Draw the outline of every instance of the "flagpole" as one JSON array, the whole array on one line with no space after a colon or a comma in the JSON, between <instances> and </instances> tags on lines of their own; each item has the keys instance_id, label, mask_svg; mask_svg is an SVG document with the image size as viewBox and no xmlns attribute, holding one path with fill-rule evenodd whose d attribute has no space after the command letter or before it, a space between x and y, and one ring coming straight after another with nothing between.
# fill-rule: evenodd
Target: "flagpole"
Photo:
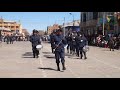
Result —
<instances>
[{"instance_id":1,"label":"flagpole","mask_svg":"<svg viewBox=\"0 0 120 90\"><path fill-rule=\"evenodd\" d=\"M103 37L104 35L104 22L105 16L105 12L103 12Z\"/></svg>"}]
</instances>

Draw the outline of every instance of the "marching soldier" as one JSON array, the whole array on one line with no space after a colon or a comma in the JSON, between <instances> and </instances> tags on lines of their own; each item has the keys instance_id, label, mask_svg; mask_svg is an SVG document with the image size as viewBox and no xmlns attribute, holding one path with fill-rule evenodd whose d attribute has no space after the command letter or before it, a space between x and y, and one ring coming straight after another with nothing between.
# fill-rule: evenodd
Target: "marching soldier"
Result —
<instances>
[{"instance_id":1,"label":"marching soldier","mask_svg":"<svg viewBox=\"0 0 120 90\"><path fill-rule=\"evenodd\" d=\"M76 36L76 32L73 32L72 37L71 35L72 39L72 53L74 56L76 49L76 43L75 39L77 35Z\"/></svg>"},{"instance_id":2,"label":"marching soldier","mask_svg":"<svg viewBox=\"0 0 120 90\"><path fill-rule=\"evenodd\" d=\"M6 37L5 36L6 42L8 45L10 41L10 37L8 33Z\"/></svg>"},{"instance_id":3,"label":"marching soldier","mask_svg":"<svg viewBox=\"0 0 120 90\"><path fill-rule=\"evenodd\" d=\"M62 30L60 29L58 29L54 38L55 46L55 57L57 66L57 70L60 71L59 62L60 64L60 58L61 60L62 66L63 68L61 69L66 70L65 63L65 52L64 48L65 44L67 44L66 40L63 35L62 32Z\"/></svg>"},{"instance_id":4,"label":"marching soldier","mask_svg":"<svg viewBox=\"0 0 120 90\"><path fill-rule=\"evenodd\" d=\"M110 52L112 48L112 51L114 51L114 49L115 41L113 36L111 36L108 42L109 44Z\"/></svg>"},{"instance_id":5,"label":"marching soldier","mask_svg":"<svg viewBox=\"0 0 120 90\"><path fill-rule=\"evenodd\" d=\"M52 53L54 53L54 41L55 31L53 31L50 35L50 41L51 45Z\"/></svg>"},{"instance_id":6,"label":"marching soldier","mask_svg":"<svg viewBox=\"0 0 120 90\"><path fill-rule=\"evenodd\" d=\"M10 44L13 44L13 40L14 38L12 34L11 33L10 40Z\"/></svg>"},{"instance_id":7,"label":"marching soldier","mask_svg":"<svg viewBox=\"0 0 120 90\"><path fill-rule=\"evenodd\" d=\"M70 34L70 32L67 37L66 35L67 45L68 43L67 49L67 53L69 53L69 50L71 54L72 52L72 38Z\"/></svg>"},{"instance_id":8,"label":"marching soldier","mask_svg":"<svg viewBox=\"0 0 120 90\"><path fill-rule=\"evenodd\" d=\"M82 33L80 34L79 32L77 38L76 36L76 41L77 51L77 55L79 58L79 51L81 56L80 57L81 60L83 56L84 53L84 59L87 59L86 54L86 53L83 49L83 47L87 45L87 43L88 45L87 40Z\"/></svg>"},{"instance_id":9,"label":"marching soldier","mask_svg":"<svg viewBox=\"0 0 120 90\"><path fill-rule=\"evenodd\" d=\"M33 58L37 57L36 58L40 57L38 56L39 54L39 50L37 50L36 46L40 44L41 44L40 37L37 35L38 31L37 30L33 30L33 34L34 35L30 36L30 41L32 44L33 57Z\"/></svg>"}]
</instances>

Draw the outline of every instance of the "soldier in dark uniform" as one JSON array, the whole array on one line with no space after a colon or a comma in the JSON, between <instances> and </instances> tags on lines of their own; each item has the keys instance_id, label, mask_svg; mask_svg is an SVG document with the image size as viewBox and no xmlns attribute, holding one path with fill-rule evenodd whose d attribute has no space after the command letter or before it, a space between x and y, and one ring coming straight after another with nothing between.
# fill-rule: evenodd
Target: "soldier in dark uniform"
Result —
<instances>
[{"instance_id":1,"label":"soldier in dark uniform","mask_svg":"<svg viewBox=\"0 0 120 90\"><path fill-rule=\"evenodd\" d=\"M37 50L36 46L40 44L41 44L40 37L37 35L38 31L37 30L33 30L33 34L34 35L30 36L30 41L32 44L33 57L34 59L36 55L37 59L39 56L38 57L39 53L39 50Z\"/></svg>"},{"instance_id":2,"label":"soldier in dark uniform","mask_svg":"<svg viewBox=\"0 0 120 90\"><path fill-rule=\"evenodd\" d=\"M66 70L65 63L65 52L64 47L67 43L66 39L65 38L62 33L62 30L60 29L58 29L54 38L55 46L55 55L57 67L57 70L60 71L59 62L60 64L60 59L61 57L61 61L63 68L61 69Z\"/></svg>"},{"instance_id":3,"label":"soldier in dark uniform","mask_svg":"<svg viewBox=\"0 0 120 90\"><path fill-rule=\"evenodd\" d=\"M10 37L8 33L6 37L5 36L7 44L9 44L10 40Z\"/></svg>"},{"instance_id":4,"label":"soldier in dark uniform","mask_svg":"<svg viewBox=\"0 0 120 90\"><path fill-rule=\"evenodd\" d=\"M53 31L50 35L50 41L51 45L52 53L54 53L54 41L55 31Z\"/></svg>"},{"instance_id":5,"label":"soldier in dark uniform","mask_svg":"<svg viewBox=\"0 0 120 90\"><path fill-rule=\"evenodd\" d=\"M72 44L71 46L72 42L72 38L70 34L70 33L66 36L67 44L68 44L67 49L67 53L69 53L69 50L72 54L72 46L71 48Z\"/></svg>"},{"instance_id":6,"label":"soldier in dark uniform","mask_svg":"<svg viewBox=\"0 0 120 90\"><path fill-rule=\"evenodd\" d=\"M11 33L10 40L10 44L13 44L13 40L14 38L12 34Z\"/></svg>"},{"instance_id":7,"label":"soldier in dark uniform","mask_svg":"<svg viewBox=\"0 0 120 90\"><path fill-rule=\"evenodd\" d=\"M113 36L111 36L108 42L110 50L111 52L111 48L113 52L114 50L115 41Z\"/></svg>"},{"instance_id":8,"label":"soldier in dark uniform","mask_svg":"<svg viewBox=\"0 0 120 90\"><path fill-rule=\"evenodd\" d=\"M74 56L76 49L76 43L75 39L77 35L76 36L76 32L73 32L72 37L71 35L72 39L72 53Z\"/></svg>"},{"instance_id":9,"label":"soldier in dark uniform","mask_svg":"<svg viewBox=\"0 0 120 90\"><path fill-rule=\"evenodd\" d=\"M78 33L78 37L77 35L76 40L77 51L77 55L79 58L79 51L81 55L80 58L82 59L84 53L84 59L87 59L86 54L87 53L83 51L83 47L87 45L88 44L87 40L82 33Z\"/></svg>"}]
</instances>

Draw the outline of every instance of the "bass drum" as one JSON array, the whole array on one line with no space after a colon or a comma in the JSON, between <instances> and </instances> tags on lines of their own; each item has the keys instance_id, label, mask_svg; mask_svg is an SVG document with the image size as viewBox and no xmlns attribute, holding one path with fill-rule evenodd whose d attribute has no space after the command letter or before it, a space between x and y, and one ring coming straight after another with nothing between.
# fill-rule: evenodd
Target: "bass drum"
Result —
<instances>
[{"instance_id":1,"label":"bass drum","mask_svg":"<svg viewBox=\"0 0 120 90\"><path fill-rule=\"evenodd\" d=\"M36 46L37 50L41 50L43 46L42 45L38 45Z\"/></svg>"},{"instance_id":2,"label":"bass drum","mask_svg":"<svg viewBox=\"0 0 120 90\"><path fill-rule=\"evenodd\" d=\"M85 52L89 51L89 46L84 46L83 49L84 53Z\"/></svg>"}]
</instances>

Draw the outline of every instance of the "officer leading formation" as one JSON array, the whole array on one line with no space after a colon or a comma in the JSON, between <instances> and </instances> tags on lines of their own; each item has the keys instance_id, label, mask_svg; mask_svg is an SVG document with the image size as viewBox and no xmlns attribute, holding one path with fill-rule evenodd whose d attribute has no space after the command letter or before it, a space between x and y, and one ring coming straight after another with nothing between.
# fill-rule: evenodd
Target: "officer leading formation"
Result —
<instances>
[{"instance_id":1,"label":"officer leading formation","mask_svg":"<svg viewBox=\"0 0 120 90\"><path fill-rule=\"evenodd\" d=\"M54 35L53 42L51 43L55 44L53 46L55 50L54 53L55 53L55 57L57 66L57 70L60 71L60 65L59 67L60 61L61 58L62 67L62 70L66 70L65 63L65 51L64 47L67 43L67 42L64 36L63 37L63 33L61 29L58 29L56 32L55 37Z\"/></svg>"},{"instance_id":2,"label":"officer leading formation","mask_svg":"<svg viewBox=\"0 0 120 90\"><path fill-rule=\"evenodd\" d=\"M33 35L30 36L30 41L32 44L33 57L34 59L35 57L38 58L39 56L39 51L36 47L37 45L41 45L40 36L38 35L38 31L37 30L33 30Z\"/></svg>"}]
</instances>

